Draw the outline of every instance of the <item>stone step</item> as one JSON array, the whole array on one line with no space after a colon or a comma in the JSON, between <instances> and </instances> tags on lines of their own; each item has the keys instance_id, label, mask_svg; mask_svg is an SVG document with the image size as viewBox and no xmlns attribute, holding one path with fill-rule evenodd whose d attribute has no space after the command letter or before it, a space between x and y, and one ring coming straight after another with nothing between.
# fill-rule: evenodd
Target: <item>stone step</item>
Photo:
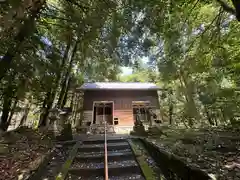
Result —
<instances>
[{"instance_id":1,"label":"stone step","mask_svg":"<svg viewBox=\"0 0 240 180\"><path fill-rule=\"evenodd\" d=\"M91 140L83 141L83 144L104 144L105 140L104 142L104 139L94 139L96 140ZM115 143L126 142L126 139L122 138L119 138L115 139L109 139L108 138L107 143Z\"/></svg>"},{"instance_id":2,"label":"stone step","mask_svg":"<svg viewBox=\"0 0 240 180\"><path fill-rule=\"evenodd\" d=\"M63 145L70 146L75 144L79 141L75 140L70 140L68 141L57 141L56 144L58 146Z\"/></svg>"},{"instance_id":3,"label":"stone step","mask_svg":"<svg viewBox=\"0 0 240 180\"><path fill-rule=\"evenodd\" d=\"M127 152L113 152L109 151L108 154L108 161L119 161L130 160L134 160L134 157L131 151ZM90 155L77 155L75 158L76 161L81 162L104 162L104 153L98 153L96 154L97 153Z\"/></svg>"},{"instance_id":4,"label":"stone step","mask_svg":"<svg viewBox=\"0 0 240 180\"><path fill-rule=\"evenodd\" d=\"M74 160L73 165L72 163L71 168L76 168L89 169L93 168L95 169L104 168L104 161L100 162L79 162ZM108 161L108 166L112 166L116 167L114 166L121 168L121 167L130 166L136 166L138 165L135 160L124 160L120 161Z\"/></svg>"},{"instance_id":5,"label":"stone step","mask_svg":"<svg viewBox=\"0 0 240 180\"><path fill-rule=\"evenodd\" d=\"M138 174L127 174L129 175L117 176L109 176L109 180L145 180L145 179L142 175ZM98 176L84 177L72 174L68 174L68 178L67 176L66 180L105 180L105 177L103 176Z\"/></svg>"},{"instance_id":6,"label":"stone step","mask_svg":"<svg viewBox=\"0 0 240 180\"><path fill-rule=\"evenodd\" d=\"M109 176L120 176L134 174L141 174L141 170L140 169L137 165L130 164L126 164L123 166L119 165L109 164L108 167L108 172ZM94 166L96 167L89 166L89 168L71 168L69 169L69 173L74 175L78 175L82 177L90 177L94 175L95 176L104 176L105 171L104 170L104 164L102 164L98 167Z\"/></svg>"},{"instance_id":7,"label":"stone step","mask_svg":"<svg viewBox=\"0 0 240 180\"><path fill-rule=\"evenodd\" d=\"M103 151L104 149L104 144L85 144L80 147L79 146L78 152L96 152ZM122 142L120 143L108 143L108 151L121 150L130 148L129 144L126 142Z\"/></svg>"},{"instance_id":8,"label":"stone step","mask_svg":"<svg viewBox=\"0 0 240 180\"><path fill-rule=\"evenodd\" d=\"M104 149L100 150L102 151L94 152L89 151L85 152L79 152L78 151L77 156L82 156L80 157L85 156L96 156L103 155L104 157ZM125 148L127 149L113 150L109 150L108 148L108 155L114 153L132 153L131 149L129 148Z\"/></svg>"}]
</instances>

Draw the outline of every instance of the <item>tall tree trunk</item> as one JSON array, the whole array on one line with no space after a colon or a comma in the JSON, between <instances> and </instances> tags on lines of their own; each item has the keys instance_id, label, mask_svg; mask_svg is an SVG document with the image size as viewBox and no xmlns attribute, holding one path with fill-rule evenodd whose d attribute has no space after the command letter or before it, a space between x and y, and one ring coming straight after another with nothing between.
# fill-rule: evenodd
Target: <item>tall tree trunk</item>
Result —
<instances>
[{"instance_id":1,"label":"tall tree trunk","mask_svg":"<svg viewBox=\"0 0 240 180\"><path fill-rule=\"evenodd\" d=\"M187 129L188 128L190 127L186 124L185 119L182 118L181 121Z\"/></svg>"},{"instance_id":2,"label":"tall tree trunk","mask_svg":"<svg viewBox=\"0 0 240 180\"><path fill-rule=\"evenodd\" d=\"M214 120L215 124L215 126L218 126L218 118L215 116Z\"/></svg>"},{"instance_id":3,"label":"tall tree trunk","mask_svg":"<svg viewBox=\"0 0 240 180\"><path fill-rule=\"evenodd\" d=\"M191 124L193 124L193 119L192 118L194 118L199 122L200 122L200 114L196 106L196 105L193 94L194 94L193 85L193 84L192 80L186 77L183 71L182 73L181 71L180 76L180 81L183 88L184 86L185 92L184 90L186 100L187 102L188 114L192 117L191 119L190 117L189 122Z\"/></svg>"},{"instance_id":4,"label":"tall tree trunk","mask_svg":"<svg viewBox=\"0 0 240 180\"><path fill-rule=\"evenodd\" d=\"M8 49L6 53L3 57L0 62L0 82L3 77L4 77L6 73L10 68L13 58L15 57L18 52L21 45L24 41L24 40L32 35L34 31L33 32L35 25L34 27L35 20L37 17L40 11L43 7L45 3L46 0L37 0L35 1L34 1L31 8L30 9L30 13L29 18L25 20L18 33L14 38L14 41L12 45Z\"/></svg>"},{"instance_id":5,"label":"tall tree trunk","mask_svg":"<svg viewBox=\"0 0 240 180\"><path fill-rule=\"evenodd\" d=\"M61 78L63 76L66 63L67 63L67 60L71 50L71 46L72 38L69 38L68 41L66 49L64 53L63 59L62 60L59 72L57 74L56 79L56 83L57 89L58 89Z\"/></svg>"},{"instance_id":6,"label":"tall tree trunk","mask_svg":"<svg viewBox=\"0 0 240 180\"><path fill-rule=\"evenodd\" d=\"M209 123L211 126L214 126L214 123L209 112L207 107L204 105L204 109Z\"/></svg>"},{"instance_id":7,"label":"tall tree trunk","mask_svg":"<svg viewBox=\"0 0 240 180\"><path fill-rule=\"evenodd\" d=\"M63 103L64 97L64 95L66 91L67 86L67 82L70 77L69 77L70 75L74 60L74 57L77 50L77 48L79 41L77 40L74 45L73 50L71 55L69 64L65 75L64 74L64 78L61 84L61 90L59 96L58 102L57 103L57 107L61 108Z\"/></svg>"},{"instance_id":8,"label":"tall tree trunk","mask_svg":"<svg viewBox=\"0 0 240 180\"><path fill-rule=\"evenodd\" d=\"M65 96L65 94L67 90L68 82L67 82L69 78L68 76L67 79L65 77L63 83L61 86L61 91L59 96L58 103L57 104L58 108L62 108L64 106L63 103Z\"/></svg>"},{"instance_id":9,"label":"tall tree trunk","mask_svg":"<svg viewBox=\"0 0 240 180\"><path fill-rule=\"evenodd\" d=\"M228 121L227 120L225 113L223 109L224 108L220 108L220 109L222 116L224 122Z\"/></svg>"},{"instance_id":10,"label":"tall tree trunk","mask_svg":"<svg viewBox=\"0 0 240 180\"><path fill-rule=\"evenodd\" d=\"M47 103L49 99L51 96L51 91L48 91L46 94L45 98L42 105L42 111L40 116L40 120L38 126L39 127L45 126L46 124L46 115Z\"/></svg>"},{"instance_id":11,"label":"tall tree trunk","mask_svg":"<svg viewBox=\"0 0 240 180\"><path fill-rule=\"evenodd\" d=\"M47 119L49 114L49 110L52 108L55 98L58 85L57 83L58 79L56 79L54 83L55 84L54 87L53 87L48 91L44 100L42 108L43 109L40 120L38 127L45 126L47 125Z\"/></svg>"},{"instance_id":12,"label":"tall tree trunk","mask_svg":"<svg viewBox=\"0 0 240 180\"><path fill-rule=\"evenodd\" d=\"M172 103L169 107L169 124L172 125L173 125L173 107Z\"/></svg>"},{"instance_id":13,"label":"tall tree trunk","mask_svg":"<svg viewBox=\"0 0 240 180\"><path fill-rule=\"evenodd\" d=\"M41 117L43 117L42 122L43 123L39 125L42 126L46 126L47 125L47 121L50 109L52 108L53 100L51 99L49 99L47 103L47 105L45 109L44 110L43 116Z\"/></svg>"},{"instance_id":14,"label":"tall tree trunk","mask_svg":"<svg viewBox=\"0 0 240 180\"><path fill-rule=\"evenodd\" d=\"M169 97L169 124L172 125L173 125L173 109L172 94L172 90L170 90L168 94L169 95L168 99Z\"/></svg>"},{"instance_id":15,"label":"tall tree trunk","mask_svg":"<svg viewBox=\"0 0 240 180\"><path fill-rule=\"evenodd\" d=\"M9 124L10 126L10 123L14 114L14 112L16 108L18 102L18 98L16 97L14 101L13 105L11 109L10 115L8 119Z\"/></svg>"},{"instance_id":16,"label":"tall tree trunk","mask_svg":"<svg viewBox=\"0 0 240 180\"><path fill-rule=\"evenodd\" d=\"M30 102L28 102L24 108L24 113L21 119L19 126L23 126L24 124L25 123L26 123L27 118L32 104L32 100L31 98Z\"/></svg>"},{"instance_id":17,"label":"tall tree trunk","mask_svg":"<svg viewBox=\"0 0 240 180\"><path fill-rule=\"evenodd\" d=\"M10 123L8 121L9 113L11 109L11 107L12 99L8 97L4 98L4 100L2 114L0 128L1 130L5 131L7 130Z\"/></svg>"},{"instance_id":18,"label":"tall tree trunk","mask_svg":"<svg viewBox=\"0 0 240 180\"><path fill-rule=\"evenodd\" d=\"M24 125L26 122L30 109L29 107L25 107L23 116L22 117L20 121L19 127Z\"/></svg>"},{"instance_id":19,"label":"tall tree trunk","mask_svg":"<svg viewBox=\"0 0 240 180\"><path fill-rule=\"evenodd\" d=\"M9 114L11 110L11 108L13 97L13 92L14 94L13 89L14 91L12 84L10 84L6 89L3 96L4 96L3 99L3 107L1 120L0 125L0 129L4 131L6 131L7 130L10 123L9 121L8 123Z\"/></svg>"},{"instance_id":20,"label":"tall tree trunk","mask_svg":"<svg viewBox=\"0 0 240 180\"><path fill-rule=\"evenodd\" d=\"M64 95L63 101L60 108L63 108L66 104L68 96L68 93L71 86L71 79L72 81L71 76L68 81L66 89Z\"/></svg>"},{"instance_id":21,"label":"tall tree trunk","mask_svg":"<svg viewBox=\"0 0 240 180\"><path fill-rule=\"evenodd\" d=\"M238 0L232 0L232 2L235 8L236 13L236 17L238 20L239 22L240 20L240 1Z\"/></svg>"},{"instance_id":22,"label":"tall tree trunk","mask_svg":"<svg viewBox=\"0 0 240 180\"><path fill-rule=\"evenodd\" d=\"M70 105L71 109L73 109L75 96L75 92L73 90L72 92L71 101Z\"/></svg>"},{"instance_id":23,"label":"tall tree trunk","mask_svg":"<svg viewBox=\"0 0 240 180\"><path fill-rule=\"evenodd\" d=\"M71 42L71 38L70 37L66 48L66 49L64 53L64 56L62 60L59 72L56 75L56 79L54 81L55 86L52 88L47 92L42 105L42 113L41 113L39 122L38 127L46 126L47 122L47 119L49 114L49 110L52 108L53 104L56 94L61 77L63 69L64 69L67 59L67 58L69 54ZM53 90L54 89L56 90Z\"/></svg>"},{"instance_id":24,"label":"tall tree trunk","mask_svg":"<svg viewBox=\"0 0 240 180\"><path fill-rule=\"evenodd\" d=\"M236 125L236 121L237 122L235 118L232 116L229 118L229 120L232 126Z\"/></svg>"}]
</instances>

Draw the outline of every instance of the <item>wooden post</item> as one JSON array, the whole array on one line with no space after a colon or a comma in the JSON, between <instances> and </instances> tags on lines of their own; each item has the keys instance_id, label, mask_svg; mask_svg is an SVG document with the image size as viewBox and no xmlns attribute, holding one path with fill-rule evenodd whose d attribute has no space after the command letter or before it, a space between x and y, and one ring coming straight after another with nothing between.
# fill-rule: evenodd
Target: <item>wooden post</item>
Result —
<instances>
[{"instance_id":1,"label":"wooden post","mask_svg":"<svg viewBox=\"0 0 240 180\"><path fill-rule=\"evenodd\" d=\"M108 160L107 145L107 126L106 119L104 113L105 115L105 109L104 105L106 104L103 104L103 112L105 127L104 139L105 143L104 141L105 146L104 144L105 148L104 147L105 151L105 180L108 180Z\"/></svg>"}]
</instances>

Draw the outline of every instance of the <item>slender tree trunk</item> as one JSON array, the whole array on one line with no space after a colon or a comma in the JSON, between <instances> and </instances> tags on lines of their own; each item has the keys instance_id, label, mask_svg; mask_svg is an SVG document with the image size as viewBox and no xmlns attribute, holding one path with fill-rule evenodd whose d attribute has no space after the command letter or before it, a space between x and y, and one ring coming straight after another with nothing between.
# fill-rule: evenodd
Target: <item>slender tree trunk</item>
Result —
<instances>
[{"instance_id":1,"label":"slender tree trunk","mask_svg":"<svg viewBox=\"0 0 240 180\"><path fill-rule=\"evenodd\" d=\"M68 96L68 94L71 84L71 78L69 78L67 85L66 92L65 90L63 101L61 105L61 108L63 108L66 104Z\"/></svg>"},{"instance_id":2,"label":"slender tree trunk","mask_svg":"<svg viewBox=\"0 0 240 180\"><path fill-rule=\"evenodd\" d=\"M204 105L204 109L209 123L212 127L214 124L214 123L209 112L207 107Z\"/></svg>"},{"instance_id":3,"label":"slender tree trunk","mask_svg":"<svg viewBox=\"0 0 240 180\"><path fill-rule=\"evenodd\" d=\"M172 95L172 91L171 91L168 93L169 97L169 124L172 125L173 125L173 108Z\"/></svg>"},{"instance_id":4,"label":"slender tree trunk","mask_svg":"<svg viewBox=\"0 0 240 180\"><path fill-rule=\"evenodd\" d=\"M65 96L65 94L67 90L67 83L68 85L67 81L69 80L66 80L70 77L67 77L67 79L65 78L64 77L64 81L62 85L61 86L61 90L58 101L58 105L56 105L60 108L62 108L64 106L63 103Z\"/></svg>"},{"instance_id":5,"label":"slender tree trunk","mask_svg":"<svg viewBox=\"0 0 240 180\"><path fill-rule=\"evenodd\" d=\"M173 106L171 104L169 107L169 124L172 125L173 125Z\"/></svg>"},{"instance_id":6,"label":"slender tree trunk","mask_svg":"<svg viewBox=\"0 0 240 180\"><path fill-rule=\"evenodd\" d=\"M49 114L49 110L50 110L52 106L52 102L54 102L50 99L48 99L48 101L45 108L44 108L42 113L41 116L41 124L40 122L39 127L43 127L47 125L47 119Z\"/></svg>"},{"instance_id":7,"label":"slender tree trunk","mask_svg":"<svg viewBox=\"0 0 240 180\"><path fill-rule=\"evenodd\" d=\"M71 109L73 109L75 96L75 92L73 90L72 92L71 101L70 105Z\"/></svg>"},{"instance_id":8,"label":"slender tree trunk","mask_svg":"<svg viewBox=\"0 0 240 180\"><path fill-rule=\"evenodd\" d=\"M6 98L8 99L4 99L4 101L2 113L0 128L1 130L5 131L7 130L10 123L8 121L9 113L11 109L11 98Z\"/></svg>"},{"instance_id":9,"label":"slender tree trunk","mask_svg":"<svg viewBox=\"0 0 240 180\"><path fill-rule=\"evenodd\" d=\"M79 42L78 39L75 43L74 47L73 48L72 54L71 55L70 60L67 71L65 75L62 83L61 84L61 90L59 95L58 104L57 102L57 107L61 108L63 103L64 97L65 92L67 87L67 82L69 78L73 64L74 60L74 57L77 50L77 47Z\"/></svg>"},{"instance_id":10,"label":"slender tree trunk","mask_svg":"<svg viewBox=\"0 0 240 180\"><path fill-rule=\"evenodd\" d=\"M50 97L51 93L49 90L46 94L45 98L42 105L42 111L40 116L40 120L38 126L39 127L47 125L46 124L45 120L46 121L45 115L46 113L46 108L48 100Z\"/></svg>"},{"instance_id":11,"label":"slender tree trunk","mask_svg":"<svg viewBox=\"0 0 240 180\"><path fill-rule=\"evenodd\" d=\"M185 76L184 72L180 73L180 81L183 88L184 86L185 91L184 91L187 103L187 106L189 115L197 120L197 122L200 122L200 115L198 109L197 109L195 101L193 95L193 81L192 83L191 79L187 79ZM191 117L189 120L190 125L191 124L193 124L193 120Z\"/></svg>"},{"instance_id":12,"label":"slender tree trunk","mask_svg":"<svg viewBox=\"0 0 240 180\"><path fill-rule=\"evenodd\" d=\"M225 123L227 121L223 108L220 108L221 113L223 122Z\"/></svg>"},{"instance_id":13,"label":"slender tree trunk","mask_svg":"<svg viewBox=\"0 0 240 180\"><path fill-rule=\"evenodd\" d=\"M26 122L30 109L31 108L27 107L24 109L24 113L20 121L19 127L24 125Z\"/></svg>"},{"instance_id":14,"label":"slender tree trunk","mask_svg":"<svg viewBox=\"0 0 240 180\"><path fill-rule=\"evenodd\" d=\"M69 55L71 50L71 38L69 38L68 41L66 49L64 53L64 54L61 64L59 71L57 74L56 81L57 89L58 89L61 78L61 77L64 73L65 66Z\"/></svg>"},{"instance_id":15,"label":"slender tree trunk","mask_svg":"<svg viewBox=\"0 0 240 180\"><path fill-rule=\"evenodd\" d=\"M46 126L47 124L48 117L50 109L53 107L54 100L56 95L56 89L54 90L50 93L49 99L48 97L47 101L45 111L43 115L43 126Z\"/></svg>"},{"instance_id":16,"label":"slender tree trunk","mask_svg":"<svg viewBox=\"0 0 240 180\"><path fill-rule=\"evenodd\" d=\"M55 98L58 85L57 82L58 80L55 81L55 86L48 91L44 100L44 101L42 109L43 109L40 120L39 125L39 127L44 126L48 125L47 124L47 119L49 114L49 110L52 108Z\"/></svg>"},{"instance_id":17,"label":"slender tree trunk","mask_svg":"<svg viewBox=\"0 0 240 180\"><path fill-rule=\"evenodd\" d=\"M9 121L8 123L9 114L11 110L12 101L12 97L14 92L12 91L14 90L12 84L10 84L6 89L4 94L3 101L3 107L1 120L0 125L0 129L4 131L6 131L7 130L10 123Z\"/></svg>"},{"instance_id":18,"label":"slender tree trunk","mask_svg":"<svg viewBox=\"0 0 240 180\"><path fill-rule=\"evenodd\" d=\"M240 1L238 0L232 0L232 2L235 8L236 12L236 17L238 20L239 22L240 20Z\"/></svg>"},{"instance_id":19,"label":"slender tree trunk","mask_svg":"<svg viewBox=\"0 0 240 180\"><path fill-rule=\"evenodd\" d=\"M232 115L229 119L232 126L234 126L235 125L237 121L236 120Z\"/></svg>"},{"instance_id":20,"label":"slender tree trunk","mask_svg":"<svg viewBox=\"0 0 240 180\"><path fill-rule=\"evenodd\" d=\"M190 127L186 124L185 119L181 118L183 119L181 120L186 128L188 128Z\"/></svg>"},{"instance_id":21,"label":"slender tree trunk","mask_svg":"<svg viewBox=\"0 0 240 180\"><path fill-rule=\"evenodd\" d=\"M16 108L18 102L18 98L16 97L14 101L13 105L11 109L10 116L9 115L8 122L10 126L10 123L14 114L14 112Z\"/></svg>"},{"instance_id":22,"label":"slender tree trunk","mask_svg":"<svg viewBox=\"0 0 240 180\"><path fill-rule=\"evenodd\" d=\"M33 4L32 8L30 9L30 13L29 18L25 20L18 33L15 37L14 40L13 44L8 49L6 53L3 57L0 62L0 82L10 68L13 58L15 57L18 52L21 45L24 41L27 38L32 35L34 31L33 30L35 26L34 27L35 20L37 17L40 11L43 7L45 3L45 0L36 0Z\"/></svg>"},{"instance_id":23,"label":"slender tree trunk","mask_svg":"<svg viewBox=\"0 0 240 180\"><path fill-rule=\"evenodd\" d=\"M64 107L66 104L68 96L68 91L67 89L64 95L63 101L61 105L61 109L64 108Z\"/></svg>"},{"instance_id":24,"label":"slender tree trunk","mask_svg":"<svg viewBox=\"0 0 240 180\"><path fill-rule=\"evenodd\" d=\"M39 126L46 126L47 125L47 121L49 113L49 112L52 107L53 100L51 99L49 99L46 107L44 110L43 116L41 117L43 117L42 124Z\"/></svg>"},{"instance_id":25,"label":"slender tree trunk","mask_svg":"<svg viewBox=\"0 0 240 180\"><path fill-rule=\"evenodd\" d=\"M42 106L42 113L41 113L39 122L38 127L46 126L47 122L47 119L49 114L49 110L52 108L53 104L56 94L56 92L58 88L59 83L61 78L62 72L65 66L67 58L69 54L71 42L71 38L70 38L67 45L64 55L63 59L62 60L59 72L56 75L56 79L54 81L55 83L55 90L53 90L54 88L52 88L47 92L44 100Z\"/></svg>"},{"instance_id":26,"label":"slender tree trunk","mask_svg":"<svg viewBox=\"0 0 240 180\"><path fill-rule=\"evenodd\" d=\"M216 126L218 126L218 120L216 116L214 120Z\"/></svg>"},{"instance_id":27,"label":"slender tree trunk","mask_svg":"<svg viewBox=\"0 0 240 180\"><path fill-rule=\"evenodd\" d=\"M31 101L25 106L24 111L24 113L22 117L20 122L19 127L24 125L24 122L25 124L27 119L32 103L32 101Z\"/></svg>"}]
</instances>

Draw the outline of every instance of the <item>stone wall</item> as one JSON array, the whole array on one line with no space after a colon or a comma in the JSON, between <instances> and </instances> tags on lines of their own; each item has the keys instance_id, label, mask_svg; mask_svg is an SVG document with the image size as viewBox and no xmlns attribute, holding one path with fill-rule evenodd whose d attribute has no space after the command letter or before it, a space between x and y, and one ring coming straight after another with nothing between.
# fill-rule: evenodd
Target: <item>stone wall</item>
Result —
<instances>
[{"instance_id":1,"label":"stone wall","mask_svg":"<svg viewBox=\"0 0 240 180\"><path fill-rule=\"evenodd\" d=\"M145 139L140 139L152 157L160 168L166 179L171 179L176 180L174 179L193 180L211 180L210 176L205 172L200 169L191 166L187 164L183 160L159 147L155 144Z\"/></svg>"}]
</instances>

